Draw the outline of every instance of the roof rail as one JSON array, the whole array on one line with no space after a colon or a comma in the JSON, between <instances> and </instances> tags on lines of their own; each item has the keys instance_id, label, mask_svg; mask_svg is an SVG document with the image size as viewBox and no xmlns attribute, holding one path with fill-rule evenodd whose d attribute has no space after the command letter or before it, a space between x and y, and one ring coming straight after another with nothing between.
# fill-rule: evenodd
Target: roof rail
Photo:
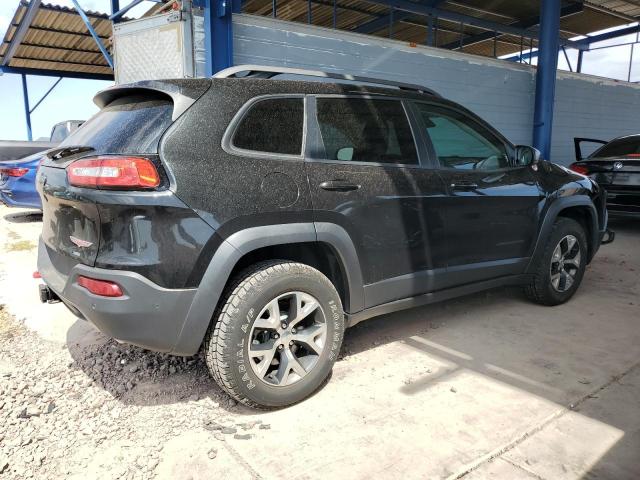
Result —
<instances>
[{"instance_id":1,"label":"roof rail","mask_svg":"<svg viewBox=\"0 0 640 480\"><path fill-rule=\"evenodd\" d=\"M247 64L249 65L240 65L227 68L216 73L212 78L244 78L237 74L245 72L247 77L258 78L272 78L278 75L284 74L306 76L351 81L361 83L367 83L395 87L403 90L414 91L428 94L439 97L440 95L432 89L419 85L406 83L383 79L321 71L296 68L286 67L277 67Z\"/></svg>"}]
</instances>

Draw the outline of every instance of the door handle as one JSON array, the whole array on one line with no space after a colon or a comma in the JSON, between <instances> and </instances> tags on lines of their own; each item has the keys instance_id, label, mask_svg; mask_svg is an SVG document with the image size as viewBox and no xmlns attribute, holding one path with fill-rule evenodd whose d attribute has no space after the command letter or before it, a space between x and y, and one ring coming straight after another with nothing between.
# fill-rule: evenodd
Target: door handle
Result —
<instances>
[{"instance_id":1,"label":"door handle","mask_svg":"<svg viewBox=\"0 0 640 480\"><path fill-rule=\"evenodd\" d=\"M335 191L344 192L356 190L360 189L360 185L354 184L344 180L332 180L328 181L324 181L319 185L322 189L330 191Z\"/></svg>"},{"instance_id":2,"label":"door handle","mask_svg":"<svg viewBox=\"0 0 640 480\"><path fill-rule=\"evenodd\" d=\"M457 191L468 191L475 190L478 188L478 184L475 183L462 181L463 182L451 183L451 186L450 184L452 190Z\"/></svg>"}]
</instances>

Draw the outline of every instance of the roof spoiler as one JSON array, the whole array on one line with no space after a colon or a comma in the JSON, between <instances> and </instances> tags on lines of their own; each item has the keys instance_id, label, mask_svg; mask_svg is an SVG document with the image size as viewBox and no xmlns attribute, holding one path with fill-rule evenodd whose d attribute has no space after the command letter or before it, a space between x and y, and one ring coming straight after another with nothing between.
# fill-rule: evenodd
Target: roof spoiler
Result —
<instances>
[{"instance_id":1,"label":"roof spoiler","mask_svg":"<svg viewBox=\"0 0 640 480\"><path fill-rule=\"evenodd\" d=\"M152 92L159 96L167 97L171 99L174 105L172 115L173 122L192 105L203 94L207 91L212 83L201 80L178 80L144 81L123 85L117 85L109 87L97 93L93 99L94 103L101 109L108 105L118 98L131 95L148 94Z\"/></svg>"}]
</instances>

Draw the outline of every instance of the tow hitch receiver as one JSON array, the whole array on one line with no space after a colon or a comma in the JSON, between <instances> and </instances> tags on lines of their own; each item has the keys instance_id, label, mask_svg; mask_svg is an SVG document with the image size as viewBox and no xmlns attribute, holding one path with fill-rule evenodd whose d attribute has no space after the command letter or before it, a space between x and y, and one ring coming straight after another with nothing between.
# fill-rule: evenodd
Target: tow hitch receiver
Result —
<instances>
[{"instance_id":1,"label":"tow hitch receiver","mask_svg":"<svg viewBox=\"0 0 640 480\"><path fill-rule=\"evenodd\" d=\"M39 286L39 295L41 303L57 303L61 301L57 294L46 285L41 283Z\"/></svg>"},{"instance_id":2,"label":"tow hitch receiver","mask_svg":"<svg viewBox=\"0 0 640 480\"><path fill-rule=\"evenodd\" d=\"M613 242L615 238L615 232L609 229L607 229L600 244L604 245L609 244Z\"/></svg>"}]
</instances>

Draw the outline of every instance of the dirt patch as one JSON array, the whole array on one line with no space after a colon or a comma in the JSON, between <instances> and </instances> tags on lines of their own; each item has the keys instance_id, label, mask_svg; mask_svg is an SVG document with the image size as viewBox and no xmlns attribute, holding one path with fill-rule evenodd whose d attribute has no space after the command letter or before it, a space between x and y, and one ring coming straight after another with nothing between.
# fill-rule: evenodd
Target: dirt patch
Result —
<instances>
[{"instance_id":1,"label":"dirt patch","mask_svg":"<svg viewBox=\"0 0 640 480\"><path fill-rule=\"evenodd\" d=\"M6 309L5 305L0 304L0 338L6 339L10 339L17 333L18 329L17 323L13 319L8 313Z\"/></svg>"},{"instance_id":2,"label":"dirt patch","mask_svg":"<svg viewBox=\"0 0 640 480\"><path fill-rule=\"evenodd\" d=\"M26 251L32 250L36 248L35 244L29 241L25 240L19 240L21 241L16 241L5 245L5 251L9 252Z\"/></svg>"}]
</instances>

